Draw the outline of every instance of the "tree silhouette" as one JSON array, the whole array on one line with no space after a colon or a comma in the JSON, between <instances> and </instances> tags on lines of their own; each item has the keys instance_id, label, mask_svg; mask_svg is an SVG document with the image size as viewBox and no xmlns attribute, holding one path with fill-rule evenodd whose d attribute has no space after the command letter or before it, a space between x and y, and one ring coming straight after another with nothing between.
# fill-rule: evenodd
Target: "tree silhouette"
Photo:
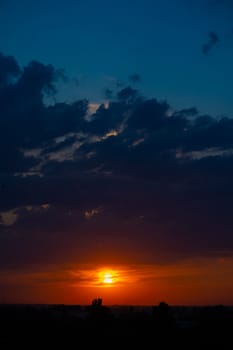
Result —
<instances>
[{"instance_id":1,"label":"tree silhouette","mask_svg":"<svg viewBox=\"0 0 233 350\"><path fill-rule=\"evenodd\" d=\"M160 302L158 306L154 306L153 312L153 316L157 329L165 331L168 331L174 329L175 325L175 320L172 313L172 309L166 302L162 301L163 302Z\"/></svg>"},{"instance_id":2,"label":"tree silhouette","mask_svg":"<svg viewBox=\"0 0 233 350\"><path fill-rule=\"evenodd\" d=\"M100 297L93 299L92 302L92 307L98 307L102 306L102 298L98 298Z\"/></svg>"},{"instance_id":3,"label":"tree silhouette","mask_svg":"<svg viewBox=\"0 0 233 350\"><path fill-rule=\"evenodd\" d=\"M90 307L89 308L89 315L88 319L93 321L97 321L101 320L102 321L107 321L112 319L113 317L112 313L110 308L107 307L102 304L102 298L98 298L100 297L93 299Z\"/></svg>"}]
</instances>

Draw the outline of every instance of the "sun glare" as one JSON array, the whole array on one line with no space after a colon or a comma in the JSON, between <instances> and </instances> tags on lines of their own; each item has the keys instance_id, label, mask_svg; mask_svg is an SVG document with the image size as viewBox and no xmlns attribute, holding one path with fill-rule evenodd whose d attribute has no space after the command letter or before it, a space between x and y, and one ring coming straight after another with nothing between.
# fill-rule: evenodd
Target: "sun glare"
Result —
<instances>
[{"instance_id":1,"label":"sun glare","mask_svg":"<svg viewBox=\"0 0 233 350\"><path fill-rule=\"evenodd\" d=\"M112 284L113 282L113 278L111 273L105 273L103 276L103 283L108 284Z\"/></svg>"},{"instance_id":2,"label":"sun glare","mask_svg":"<svg viewBox=\"0 0 233 350\"><path fill-rule=\"evenodd\" d=\"M100 271L99 272L99 281L100 285L105 286L112 286L116 284L119 280L119 275L117 271L109 270L102 270Z\"/></svg>"}]
</instances>

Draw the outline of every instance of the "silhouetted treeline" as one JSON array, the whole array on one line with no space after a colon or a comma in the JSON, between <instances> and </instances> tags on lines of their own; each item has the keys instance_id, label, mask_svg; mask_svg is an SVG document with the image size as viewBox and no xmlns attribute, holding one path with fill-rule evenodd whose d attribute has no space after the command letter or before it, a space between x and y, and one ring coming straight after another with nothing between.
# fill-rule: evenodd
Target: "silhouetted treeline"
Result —
<instances>
[{"instance_id":1,"label":"silhouetted treeline","mask_svg":"<svg viewBox=\"0 0 233 350\"><path fill-rule=\"evenodd\" d=\"M55 346L64 342L68 343L73 341L77 343L85 341L85 344L104 345L108 343L110 348L112 347L109 341L113 341L112 345L121 344L125 342L130 342L131 348L141 344L145 350L152 344L162 344L163 348L173 348L177 345L182 349L233 349L233 309L222 305L207 307L196 307L192 308L184 307L177 308L169 306L166 302L162 302L149 308L139 308L134 306L122 307L110 307L103 305L102 299L94 299L91 304L86 306L72 305L0 305L0 338L1 344L10 345L17 339L17 345L28 343L30 338L38 343L51 342Z\"/></svg>"}]
</instances>

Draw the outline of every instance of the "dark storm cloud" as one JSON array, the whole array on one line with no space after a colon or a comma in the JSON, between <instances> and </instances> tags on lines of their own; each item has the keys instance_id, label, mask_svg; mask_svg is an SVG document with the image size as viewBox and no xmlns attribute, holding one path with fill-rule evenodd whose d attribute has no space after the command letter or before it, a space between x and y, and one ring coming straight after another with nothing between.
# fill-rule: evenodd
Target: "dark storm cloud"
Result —
<instances>
[{"instance_id":1,"label":"dark storm cloud","mask_svg":"<svg viewBox=\"0 0 233 350\"><path fill-rule=\"evenodd\" d=\"M165 101L163 102L157 101L156 99L147 100L142 102L138 106L133 112L128 122L128 126L129 130L143 130L151 132L158 129L162 128L168 122L166 114L167 114L169 109L169 105Z\"/></svg>"},{"instance_id":2,"label":"dark storm cloud","mask_svg":"<svg viewBox=\"0 0 233 350\"><path fill-rule=\"evenodd\" d=\"M203 54L207 55L212 49L220 40L219 37L217 33L213 31L210 31L208 35L208 41L202 45L202 50Z\"/></svg>"},{"instance_id":3,"label":"dark storm cloud","mask_svg":"<svg viewBox=\"0 0 233 350\"><path fill-rule=\"evenodd\" d=\"M102 103L94 113L87 118L88 100L79 100L72 103L57 103L46 107L43 101L44 94L55 94L59 71L52 66L33 61L21 70L14 58L1 55L0 66L2 72L0 95L0 155L1 159L0 186L0 253L1 264L16 263L28 263L32 261L52 261L64 258L87 259L87 247L92 254L98 246L103 246L113 258L117 250L141 251L143 244L145 250L144 257L147 261L176 259L192 255L202 255L233 250L232 225L233 165L233 123L231 118L216 119L207 115L200 115L196 107L192 107L174 111L166 100L148 99L142 96L138 90L128 86L120 89L107 105Z\"/></svg>"},{"instance_id":4,"label":"dark storm cloud","mask_svg":"<svg viewBox=\"0 0 233 350\"><path fill-rule=\"evenodd\" d=\"M0 78L1 82L0 95L0 148L2 171L21 172L36 163L36 159L32 157L23 157L23 149L40 147L53 141L55 137L63 136L66 133L81 129L82 121L87 109L87 101L84 100L75 102L72 105L63 103L53 105L46 108L43 102L44 95L52 95L56 93L56 89L55 84L58 78L62 78L62 74L60 70L55 70L52 65L47 65L34 61L29 63L24 69L20 71L16 62L13 57L0 55ZM17 76L14 81L10 78Z\"/></svg>"},{"instance_id":5,"label":"dark storm cloud","mask_svg":"<svg viewBox=\"0 0 233 350\"><path fill-rule=\"evenodd\" d=\"M19 75L20 71L20 68L15 59L13 56L4 56L4 55L0 53L0 88L3 88L9 84L13 78L15 78Z\"/></svg>"},{"instance_id":6,"label":"dark storm cloud","mask_svg":"<svg viewBox=\"0 0 233 350\"><path fill-rule=\"evenodd\" d=\"M136 99L138 95L138 91L130 86L128 86L124 88L117 93L117 96L119 100L129 103L135 102L135 98Z\"/></svg>"}]
</instances>

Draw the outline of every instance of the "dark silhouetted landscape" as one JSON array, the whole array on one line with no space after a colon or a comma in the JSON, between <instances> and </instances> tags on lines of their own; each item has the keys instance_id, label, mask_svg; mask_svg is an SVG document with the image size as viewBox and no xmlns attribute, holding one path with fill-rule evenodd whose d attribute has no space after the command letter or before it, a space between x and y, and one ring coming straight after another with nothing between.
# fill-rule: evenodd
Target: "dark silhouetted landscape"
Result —
<instances>
[{"instance_id":1,"label":"dark silhouetted landscape","mask_svg":"<svg viewBox=\"0 0 233 350\"><path fill-rule=\"evenodd\" d=\"M233 320L233 307L220 305L212 306L170 306L165 302L161 302L157 305L151 306L138 306L122 305L104 306L101 299L94 299L90 305L0 305L1 343L4 347L13 345L17 341L17 345L47 344L51 343L53 346L68 345L73 344L75 348L79 348L81 344L99 346L110 348L119 347L135 348L138 344L142 348L173 348L177 346L181 349L231 349L233 344L232 340Z\"/></svg>"}]
</instances>

